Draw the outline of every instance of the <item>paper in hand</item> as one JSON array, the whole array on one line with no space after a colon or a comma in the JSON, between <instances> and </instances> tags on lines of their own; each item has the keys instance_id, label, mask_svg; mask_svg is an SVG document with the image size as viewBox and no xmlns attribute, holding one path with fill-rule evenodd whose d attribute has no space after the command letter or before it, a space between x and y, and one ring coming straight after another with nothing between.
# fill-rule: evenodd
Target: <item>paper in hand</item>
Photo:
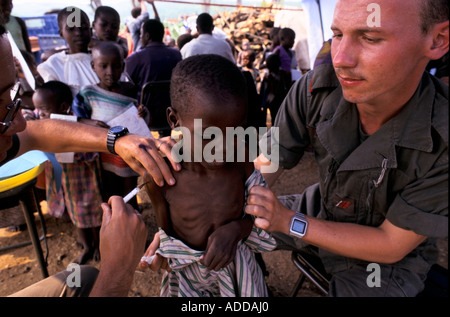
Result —
<instances>
[{"instance_id":1,"label":"paper in hand","mask_svg":"<svg viewBox=\"0 0 450 317\"><path fill-rule=\"evenodd\" d=\"M132 103L129 108L113 119L106 123L111 127L118 126L122 126L127 127L130 133L144 136L151 137L152 136L151 132L146 123L144 119L138 116L138 109Z\"/></svg>"}]
</instances>

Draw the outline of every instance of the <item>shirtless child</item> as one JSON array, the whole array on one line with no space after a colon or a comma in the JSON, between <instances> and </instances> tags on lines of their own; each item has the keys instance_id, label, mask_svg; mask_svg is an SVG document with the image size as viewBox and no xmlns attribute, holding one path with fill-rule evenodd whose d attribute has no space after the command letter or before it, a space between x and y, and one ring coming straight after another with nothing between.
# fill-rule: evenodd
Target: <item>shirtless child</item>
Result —
<instances>
[{"instance_id":1,"label":"shirtless child","mask_svg":"<svg viewBox=\"0 0 450 317\"><path fill-rule=\"evenodd\" d=\"M254 252L271 251L275 246L275 242L269 234L253 226L252 219L244 215L244 206L246 199L246 193L254 184L264 184L264 180L251 161L239 162L227 158L224 150L223 162L215 161L207 162L204 154L200 162L194 160L195 146L201 146L201 154L211 140L206 138L200 139L202 144L194 144L194 119L201 119L202 135L208 127L215 127L221 130L225 143L226 127L234 128L240 126L245 128L247 111L246 82L240 71L233 63L218 55L198 55L186 59L179 63L173 72L171 83L171 94L172 106L168 110L168 121L172 128L182 127L185 131L189 130L190 138L183 136L183 141L187 142L191 141L191 159L181 161L182 171L174 173L177 182L175 186L167 186L160 188L149 179L147 189L155 211L160 232L160 247L157 252L167 258L171 271L164 274L161 289L161 296L268 296L262 271L255 259ZM239 140L234 149L236 154ZM181 149L186 150L185 143Z\"/></svg>"}]
</instances>

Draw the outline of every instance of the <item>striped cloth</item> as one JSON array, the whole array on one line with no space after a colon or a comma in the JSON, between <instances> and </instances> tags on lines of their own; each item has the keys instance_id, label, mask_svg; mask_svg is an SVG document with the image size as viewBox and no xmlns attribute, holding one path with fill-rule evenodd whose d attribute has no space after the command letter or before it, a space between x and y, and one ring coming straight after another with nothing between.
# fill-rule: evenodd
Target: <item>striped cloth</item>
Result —
<instances>
[{"instance_id":1,"label":"striped cloth","mask_svg":"<svg viewBox=\"0 0 450 317\"><path fill-rule=\"evenodd\" d=\"M156 252L167 258L172 271L164 273L161 286L161 297L267 297L268 293L263 274L259 265L255 259L254 252L270 252L277 246L273 237L263 230L253 226L251 233L248 238L238 243L235 259L227 266L217 271L212 271L198 262L204 251L193 250L181 241L167 235L164 230L160 229L160 247ZM251 187L255 185L266 186L262 175L256 169L246 182L246 198Z\"/></svg>"},{"instance_id":2,"label":"striped cloth","mask_svg":"<svg viewBox=\"0 0 450 317\"><path fill-rule=\"evenodd\" d=\"M136 103L135 99L113 92L108 91L96 85L89 85L82 88L73 100L72 109L75 115L85 118L101 121L106 123L123 113L130 107L134 107ZM112 172L121 177L130 177L137 176L137 173L130 168L120 156L107 153L101 153L101 161L103 169Z\"/></svg>"}]
</instances>

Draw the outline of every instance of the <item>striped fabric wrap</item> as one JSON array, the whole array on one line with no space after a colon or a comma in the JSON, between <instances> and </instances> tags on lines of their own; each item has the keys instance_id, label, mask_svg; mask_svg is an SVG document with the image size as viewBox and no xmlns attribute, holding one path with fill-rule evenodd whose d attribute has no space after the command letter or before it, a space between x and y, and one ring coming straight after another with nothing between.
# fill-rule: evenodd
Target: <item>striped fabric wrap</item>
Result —
<instances>
[{"instance_id":1,"label":"striped fabric wrap","mask_svg":"<svg viewBox=\"0 0 450 317\"><path fill-rule=\"evenodd\" d=\"M164 273L161 286L161 297L268 297L267 288L261 268L255 259L254 252L269 252L276 248L275 239L262 229L253 226L251 233L247 238L238 243L235 258L230 264L218 271L213 271L202 265L199 260L204 251L194 250L178 239L169 236L160 228L160 247L156 252L167 258L172 271ZM266 186L263 177L256 169L246 182L246 198L251 187L255 185Z\"/></svg>"}]
</instances>

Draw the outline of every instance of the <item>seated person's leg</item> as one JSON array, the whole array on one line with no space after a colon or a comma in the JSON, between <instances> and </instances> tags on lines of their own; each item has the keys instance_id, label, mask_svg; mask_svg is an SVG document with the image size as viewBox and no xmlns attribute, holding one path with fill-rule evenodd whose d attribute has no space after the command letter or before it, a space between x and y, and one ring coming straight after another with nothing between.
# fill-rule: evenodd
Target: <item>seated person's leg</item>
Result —
<instances>
[{"instance_id":1,"label":"seated person's leg","mask_svg":"<svg viewBox=\"0 0 450 317\"><path fill-rule=\"evenodd\" d=\"M38 282L22 290L10 295L10 297L87 297L89 294L96 280L99 271L94 267L86 265L81 265L78 272L76 269L72 270L64 270ZM79 276L75 276L73 275L79 272ZM73 287L68 286L73 283Z\"/></svg>"},{"instance_id":2,"label":"seated person's leg","mask_svg":"<svg viewBox=\"0 0 450 317\"><path fill-rule=\"evenodd\" d=\"M340 272L334 273L330 281L329 296L336 297L415 297L423 288L423 279L417 274L403 269L395 268L390 265L379 264L379 270L367 270L366 265L357 265L353 266L347 270ZM379 273L378 277L375 275Z\"/></svg>"}]
</instances>

